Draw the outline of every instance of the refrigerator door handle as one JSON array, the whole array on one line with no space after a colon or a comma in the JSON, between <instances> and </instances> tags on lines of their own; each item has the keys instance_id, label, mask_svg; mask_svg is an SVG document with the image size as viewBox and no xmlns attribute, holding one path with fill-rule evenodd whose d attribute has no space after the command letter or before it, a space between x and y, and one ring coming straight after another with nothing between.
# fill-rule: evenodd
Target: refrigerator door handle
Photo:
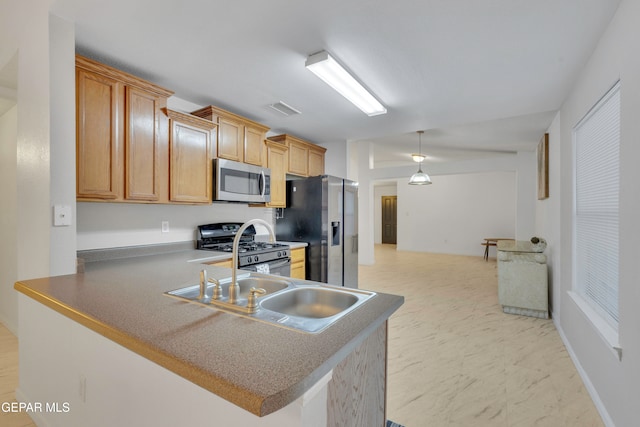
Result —
<instances>
[{"instance_id":1,"label":"refrigerator door handle","mask_svg":"<svg viewBox=\"0 0 640 427\"><path fill-rule=\"evenodd\" d=\"M352 253L357 253L359 248L358 247L359 243L359 239L358 234L356 234L352 236Z\"/></svg>"},{"instance_id":2,"label":"refrigerator door handle","mask_svg":"<svg viewBox=\"0 0 640 427\"><path fill-rule=\"evenodd\" d=\"M340 229L340 222L338 221L334 221L332 222L331 223L331 228L332 232L331 237L331 246L339 246L340 244L340 238L341 234Z\"/></svg>"}]
</instances>

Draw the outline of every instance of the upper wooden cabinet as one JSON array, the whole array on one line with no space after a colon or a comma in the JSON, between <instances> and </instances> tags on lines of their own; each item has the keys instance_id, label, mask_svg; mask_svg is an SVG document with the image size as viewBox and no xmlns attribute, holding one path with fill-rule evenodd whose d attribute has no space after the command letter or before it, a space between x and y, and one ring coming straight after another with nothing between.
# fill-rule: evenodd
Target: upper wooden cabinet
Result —
<instances>
[{"instance_id":1,"label":"upper wooden cabinet","mask_svg":"<svg viewBox=\"0 0 640 427\"><path fill-rule=\"evenodd\" d=\"M100 200L154 202L166 201L166 183L162 176L167 164L166 127L168 122L159 109L166 107L166 100L173 92L121 71L78 55L76 61L77 191L77 200Z\"/></svg>"},{"instance_id":2,"label":"upper wooden cabinet","mask_svg":"<svg viewBox=\"0 0 640 427\"><path fill-rule=\"evenodd\" d=\"M207 106L190 114L206 119L218 124L218 136L217 157L261 166L265 165L264 153L265 153L263 141L269 128L259 123L214 106Z\"/></svg>"},{"instance_id":3,"label":"upper wooden cabinet","mask_svg":"<svg viewBox=\"0 0 640 427\"><path fill-rule=\"evenodd\" d=\"M288 156L288 149L284 144L277 142L268 140L265 142L266 146L267 167L271 169L271 180L270 184L271 192L271 201L265 205L268 207L286 207L286 175Z\"/></svg>"},{"instance_id":4,"label":"upper wooden cabinet","mask_svg":"<svg viewBox=\"0 0 640 427\"><path fill-rule=\"evenodd\" d=\"M169 200L173 202L196 203L210 203L212 199L212 136L217 128L215 123L192 115L164 109L169 119Z\"/></svg>"},{"instance_id":5,"label":"upper wooden cabinet","mask_svg":"<svg viewBox=\"0 0 640 427\"><path fill-rule=\"evenodd\" d=\"M324 174L324 157L326 149L291 135L285 134L270 137L267 139L284 144L288 149L288 154L287 173L294 175L307 177L320 175Z\"/></svg>"},{"instance_id":6,"label":"upper wooden cabinet","mask_svg":"<svg viewBox=\"0 0 640 427\"><path fill-rule=\"evenodd\" d=\"M122 169L124 160L122 154L122 149L124 138L123 132L124 127L117 125L122 122L124 93L122 84L116 80L79 68L76 72L77 124L76 170L77 174L77 197L110 200L122 198L122 184L123 176L117 172Z\"/></svg>"},{"instance_id":7,"label":"upper wooden cabinet","mask_svg":"<svg viewBox=\"0 0 640 427\"><path fill-rule=\"evenodd\" d=\"M158 114L161 101L158 96L132 86L125 86L125 93L125 177L125 198L129 200L150 201L158 201L160 196L159 156L160 144L158 132Z\"/></svg>"},{"instance_id":8,"label":"upper wooden cabinet","mask_svg":"<svg viewBox=\"0 0 640 427\"><path fill-rule=\"evenodd\" d=\"M309 145L308 168L308 176L312 177L313 176L324 175L325 171L324 161L326 149L322 147L315 145Z\"/></svg>"}]
</instances>

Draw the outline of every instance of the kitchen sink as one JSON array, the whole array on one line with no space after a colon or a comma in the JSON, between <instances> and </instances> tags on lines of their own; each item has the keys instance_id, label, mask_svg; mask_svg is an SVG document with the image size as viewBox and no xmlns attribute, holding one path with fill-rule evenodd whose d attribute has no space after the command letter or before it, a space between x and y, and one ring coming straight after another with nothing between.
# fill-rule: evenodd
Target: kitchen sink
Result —
<instances>
[{"instance_id":1,"label":"kitchen sink","mask_svg":"<svg viewBox=\"0 0 640 427\"><path fill-rule=\"evenodd\" d=\"M326 285L314 284L306 281L294 282L294 286L288 289L277 292L262 298L259 304L260 308L254 316L259 320L264 320L299 331L310 333L319 333L373 297L376 293L368 291Z\"/></svg>"},{"instance_id":2,"label":"kitchen sink","mask_svg":"<svg viewBox=\"0 0 640 427\"><path fill-rule=\"evenodd\" d=\"M312 318L327 318L338 314L358 302L358 297L353 294L325 288L305 287L307 288L293 288L279 294L263 300L260 304L261 308L277 312L288 315Z\"/></svg>"},{"instance_id":3,"label":"kitchen sink","mask_svg":"<svg viewBox=\"0 0 640 427\"><path fill-rule=\"evenodd\" d=\"M199 301L199 285L194 285L166 292L165 295L213 309L217 309L259 321L305 333L319 333L374 296L375 292L320 284L313 282L268 275L254 272L237 276L237 281L240 287L239 305L227 303L230 278L220 280L222 295L220 300L211 300L214 284L209 283L207 290L208 297ZM257 310L250 312L246 309L249 291L252 287L265 289L266 293L257 296Z\"/></svg>"},{"instance_id":4,"label":"kitchen sink","mask_svg":"<svg viewBox=\"0 0 640 427\"><path fill-rule=\"evenodd\" d=\"M267 295L287 288L291 286L291 282L285 279L274 278L273 276L259 275L254 273L248 275L238 276L237 281L240 288L239 298L246 300L252 287L265 289ZM199 284L167 292L168 295L174 296L189 300L198 300L199 292ZM227 299L229 292L229 285L232 279L230 278L220 280L220 285L222 289L222 297ZM206 293L210 298L213 293L213 283L208 283Z\"/></svg>"}]
</instances>

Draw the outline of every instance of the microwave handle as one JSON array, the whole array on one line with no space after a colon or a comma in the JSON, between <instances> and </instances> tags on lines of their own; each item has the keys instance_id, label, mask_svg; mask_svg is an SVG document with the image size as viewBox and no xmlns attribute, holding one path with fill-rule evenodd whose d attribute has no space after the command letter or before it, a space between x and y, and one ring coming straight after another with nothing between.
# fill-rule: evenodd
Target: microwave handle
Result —
<instances>
[{"instance_id":1,"label":"microwave handle","mask_svg":"<svg viewBox=\"0 0 640 427\"><path fill-rule=\"evenodd\" d=\"M264 171L265 170L261 170L260 174L261 176L261 196L264 197L266 189L266 179Z\"/></svg>"}]
</instances>

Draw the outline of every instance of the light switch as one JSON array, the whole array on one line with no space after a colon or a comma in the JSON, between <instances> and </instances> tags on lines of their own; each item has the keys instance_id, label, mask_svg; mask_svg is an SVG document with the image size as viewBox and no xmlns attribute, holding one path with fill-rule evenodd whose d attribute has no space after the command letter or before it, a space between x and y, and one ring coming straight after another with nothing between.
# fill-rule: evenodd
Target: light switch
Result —
<instances>
[{"instance_id":1,"label":"light switch","mask_svg":"<svg viewBox=\"0 0 640 427\"><path fill-rule=\"evenodd\" d=\"M71 206L65 205L54 205L53 212L54 217L53 224L55 226L70 226L72 221Z\"/></svg>"}]
</instances>

